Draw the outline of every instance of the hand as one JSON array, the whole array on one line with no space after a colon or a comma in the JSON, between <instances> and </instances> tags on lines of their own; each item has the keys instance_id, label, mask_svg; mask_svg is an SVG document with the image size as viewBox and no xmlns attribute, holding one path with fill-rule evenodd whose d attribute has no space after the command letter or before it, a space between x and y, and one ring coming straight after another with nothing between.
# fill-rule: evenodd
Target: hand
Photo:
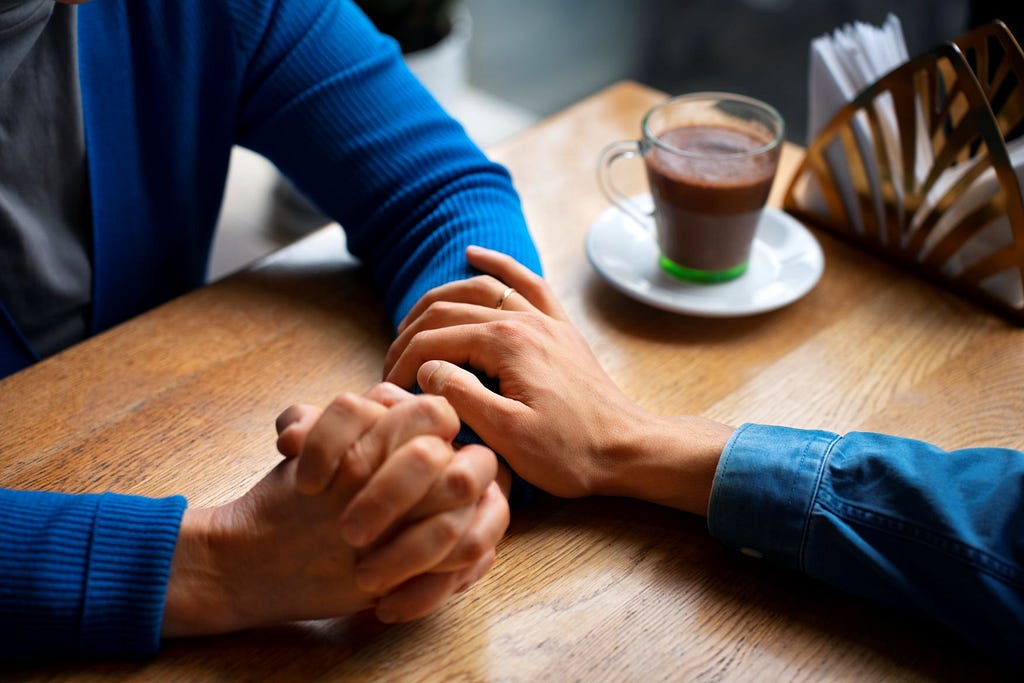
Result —
<instances>
[{"instance_id":1,"label":"hand","mask_svg":"<svg viewBox=\"0 0 1024 683\"><path fill-rule=\"evenodd\" d=\"M171 569L162 634L167 637L227 632L267 623L338 616L364 609L397 585L401 588L377 602L378 615L387 622L414 618L433 609L440 601L484 573L493 559L493 548L507 524L507 506L493 486L494 456L483 447L459 456L465 476L446 476L456 455L448 442L459 421L437 400L411 402L403 414L418 413L405 431L382 432L402 417L391 417L393 410L367 398L347 394L334 401L306 431L302 456L283 462L240 499L219 508L186 510ZM338 529L348 506L359 498L355 481L377 474L398 472L392 463L403 463L433 491L435 482L453 481L464 484L445 500L440 494L427 502L401 491L395 500L385 499L386 517L410 514L411 523L389 531L385 543L370 545L374 538L367 538L362 551ZM297 491L300 475L307 490L315 483L317 466L300 464L308 451L310 463L325 452L333 452L340 463L324 489L312 494ZM480 528L476 556L458 556L454 549L474 523ZM380 524L380 514L368 516L370 531ZM413 480L412 488L425 486Z\"/></svg>"},{"instance_id":2,"label":"hand","mask_svg":"<svg viewBox=\"0 0 1024 683\"><path fill-rule=\"evenodd\" d=\"M427 293L399 326L399 335L387 354L384 378L401 386L411 386L416 380L424 391L444 396L460 416L526 480L555 495L572 497L593 494L634 496L704 515L718 458L732 429L697 417L665 418L650 414L625 397L600 366L581 334L574 328L544 281L506 255L472 246L466 252L469 263L487 275L441 286ZM469 365L499 380L501 395L488 391L473 374L459 367ZM504 300L500 310L495 307L508 286L516 290Z\"/></svg>"},{"instance_id":3,"label":"hand","mask_svg":"<svg viewBox=\"0 0 1024 683\"><path fill-rule=\"evenodd\" d=\"M356 566L357 582L365 591L391 591L377 602L377 616L385 621L404 621L425 615L452 594L468 586L483 575L495 559L495 548L509 522L508 504L494 481L497 462L490 449L468 446L454 453L445 468L434 477L417 471L418 462L407 463L393 456L381 465L381 445L390 439L402 440L401 432L415 433L443 423L443 438L450 439L458 429L459 421L446 401L414 396L392 384L378 384L364 396L390 409L390 416L378 422L348 449L344 462L348 463L345 478L362 486L339 519L341 534L350 545L364 550ZM310 406L292 406L278 417L278 447L283 456L300 458L300 464L321 473L312 477L331 477L332 459L306 440L323 411ZM447 534L459 531L448 520L459 507L473 512L468 526L441 561L421 573L448 545L440 541ZM395 536L394 527L408 528L415 523L416 531ZM375 472L368 482L352 471Z\"/></svg>"}]
</instances>

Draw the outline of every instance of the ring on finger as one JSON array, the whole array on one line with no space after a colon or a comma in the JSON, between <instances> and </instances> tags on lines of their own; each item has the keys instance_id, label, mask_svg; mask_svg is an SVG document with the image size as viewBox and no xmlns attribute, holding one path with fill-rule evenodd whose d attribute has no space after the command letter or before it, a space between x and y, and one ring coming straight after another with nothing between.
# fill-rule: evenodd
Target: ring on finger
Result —
<instances>
[{"instance_id":1,"label":"ring on finger","mask_svg":"<svg viewBox=\"0 0 1024 683\"><path fill-rule=\"evenodd\" d=\"M502 294L499 299L496 306L496 310L501 310L510 296L515 293L515 289L512 287L507 287Z\"/></svg>"}]
</instances>

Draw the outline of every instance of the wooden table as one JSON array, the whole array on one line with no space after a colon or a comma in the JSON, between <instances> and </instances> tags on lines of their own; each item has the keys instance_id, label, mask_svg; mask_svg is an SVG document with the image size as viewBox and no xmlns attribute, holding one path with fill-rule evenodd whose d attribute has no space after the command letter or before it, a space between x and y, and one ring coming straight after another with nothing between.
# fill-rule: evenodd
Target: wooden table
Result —
<instances>
[{"instance_id":1,"label":"wooden table","mask_svg":"<svg viewBox=\"0 0 1024 683\"><path fill-rule=\"evenodd\" d=\"M986 678L996 675L979 655L940 629L851 598L791 573L736 555L708 536L702 519L633 501L596 499L584 501L545 501L517 515L494 568L481 583L420 623L387 628L363 617L271 628L237 635L168 643L156 658L141 662L66 662L47 667L0 671L0 678L175 680L361 679L384 680L768 680ZM703 319L660 312L623 297L602 282L587 263L583 249L585 230L607 204L595 184L594 162L606 142L637 137L641 114L664 95L629 82L605 90L490 151L513 172L550 281L615 380L644 406L659 411L697 413L735 424L752 421L834 429L889 431L927 439L948 448L985 444L1024 448L1024 331L819 233L827 264L823 279L807 297L777 312L741 319ZM390 333L379 302L353 262L328 257L342 247L338 230L320 232L243 273L177 300L0 383L0 485L75 491L109 490L147 495L186 494L194 506L226 501L245 491L276 462L272 419L293 401L323 403L340 390L360 390L377 380ZM785 151L776 202L800 155L792 146Z\"/></svg>"}]
</instances>

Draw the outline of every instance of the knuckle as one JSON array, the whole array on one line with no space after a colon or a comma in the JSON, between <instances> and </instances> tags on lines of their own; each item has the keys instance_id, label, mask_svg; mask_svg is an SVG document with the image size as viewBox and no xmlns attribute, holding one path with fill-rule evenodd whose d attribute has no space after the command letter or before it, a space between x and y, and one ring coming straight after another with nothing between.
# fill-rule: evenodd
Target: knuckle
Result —
<instances>
[{"instance_id":1,"label":"knuckle","mask_svg":"<svg viewBox=\"0 0 1024 683\"><path fill-rule=\"evenodd\" d=\"M502 318L493 321L489 324L494 332L502 337L511 337L520 334L518 319Z\"/></svg>"},{"instance_id":2,"label":"knuckle","mask_svg":"<svg viewBox=\"0 0 1024 683\"><path fill-rule=\"evenodd\" d=\"M355 412L359 404L359 399L353 392L346 392L333 398L326 409L341 415L349 415Z\"/></svg>"},{"instance_id":3,"label":"knuckle","mask_svg":"<svg viewBox=\"0 0 1024 683\"><path fill-rule=\"evenodd\" d=\"M449 402L445 397L437 395L425 395L424 398L429 404L430 416L439 422L444 423L457 422L458 418L457 414Z\"/></svg>"},{"instance_id":4,"label":"knuckle","mask_svg":"<svg viewBox=\"0 0 1024 683\"><path fill-rule=\"evenodd\" d=\"M464 467L451 468L446 474L445 481L445 486L452 501L456 505L465 505L479 497L480 493L477 482L471 471Z\"/></svg>"},{"instance_id":5,"label":"knuckle","mask_svg":"<svg viewBox=\"0 0 1024 683\"><path fill-rule=\"evenodd\" d=\"M407 447L407 456L412 466L418 469L425 474L436 469L447 460L447 448L444 442L437 437L430 435L418 435L409 441Z\"/></svg>"},{"instance_id":6,"label":"knuckle","mask_svg":"<svg viewBox=\"0 0 1024 683\"><path fill-rule=\"evenodd\" d=\"M457 306L454 302L447 300L438 300L433 302L429 305L424 313L424 319L428 321L432 321L440 319L445 319L450 317L451 313L456 310Z\"/></svg>"},{"instance_id":7,"label":"knuckle","mask_svg":"<svg viewBox=\"0 0 1024 683\"><path fill-rule=\"evenodd\" d=\"M494 277L489 275L482 275L472 278L472 284L476 294L486 296L493 294L498 287L503 287L502 283Z\"/></svg>"},{"instance_id":8,"label":"knuckle","mask_svg":"<svg viewBox=\"0 0 1024 683\"><path fill-rule=\"evenodd\" d=\"M380 491L374 490L368 487L361 492L359 505L365 513L374 518L388 517L393 511L391 497Z\"/></svg>"},{"instance_id":9,"label":"knuckle","mask_svg":"<svg viewBox=\"0 0 1024 683\"><path fill-rule=\"evenodd\" d=\"M518 317L513 319L499 319L490 323L495 337L502 340L502 345L509 353L514 354L530 346L530 325Z\"/></svg>"},{"instance_id":10,"label":"knuckle","mask_svg":"<svg viewBox=\"0 0 1024 683\"><path fill-rule=\"evenodd\" d=\"M433 336L433 330L420 330L412 336L407 345L404 355L408 355L414 358L419 358L425 355L425 348L429 348L430 343Z\"/></svg>"},{"instance_id":11,"label":"knuckle","mask_svg":"<svg viewBox=\"0 0 1024 683\"><path fill-rule=\"evenodd\" d=\"M457 550L457 560L464 563L469 563L478 561L484 557L489 551L493 551L494 547L482 533L477 530L472 530L464 535L460 540Z\"/></svg>"},{"instance_id":12,"label":"knuckle","mask_svg":"<svg viewBox=\"0 0 1024 683\"><path fill-rule=\"evenodd\" d=\"M360 441L350 447L340 456L338 467L339 472L346 480L360 482L367 480L372 473L372 469L368 455L364 451Z\"/></svg>"},{"instance_id":13,"label":"knuckle","mask_svg":"<svg viewBox=\"0 0 1024 683\"><path fill-rule=\"evenodd\" d=\"M471 459L472 465L467 465L472 471L476 471L482 474L481 479L488 482L493 480L498 470L498 458L492 449L486 446L478 444L470 444L461 449L460 453ZM483 490L479 491L482 495Z\"/></svg>"},{"instance_id":14,"label":"knuckle","mask_svg":"<svg viewBox=\"0 0 1024 683\"><path fill-rule=\"evenodd\" d=\"M415 416L427 422L432 422L438 420L442 415L441 406L436 399L440 398L432 395L418 395L409 406L409 410L413 411Z\"/></svg>"},{"instance_id":15,"label":"knuckle","mask_svg":"<svg viewBox=\"0 0 1024 683\"><path fill-rule=\"evenodd\" d=\"M458 423L458 416L447 400L442 396L431 394L425 394L416 397L409 407L419 423L425 424L435 427L449 428L454 424Z\"/></svg>"},{"instance_id":16,"label":"knuckle","mask_svg":"<svg viewBox=\"0 0 1024 683\"><path fill-rule=\"evenodd\" d=\"M432 531L434 543L438 546L450 546L459 540L462 530L456 520L450 515L445 514L438 517L434 523Z\"/></svg>"}]
</instances>

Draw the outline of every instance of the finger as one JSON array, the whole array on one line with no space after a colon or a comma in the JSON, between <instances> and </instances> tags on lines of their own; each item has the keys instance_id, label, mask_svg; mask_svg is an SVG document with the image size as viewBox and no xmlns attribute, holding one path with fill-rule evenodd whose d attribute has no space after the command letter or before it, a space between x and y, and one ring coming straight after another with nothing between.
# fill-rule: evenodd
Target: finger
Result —
<instances>
[{"instance_id":1,"label":"finger","mask_svg":"<svg viewBox=\"0 0 1024 683\"><path fill-rule=\"evenodd\" d=\"M352 545L367 545L417 503L451 458L450 442L457 434L461 425L458 415L445 399L437 396L419 395L405 400L391 408L345 452L346 476L338 476L336 494L344 499L353 496L341 519L342 528L349 527L351 536L343 536ZM407 442L425 435L436 437L443 445L446 461L438 461L440 451L407 454L401 462L377 471ZM408 471L407 458L419 458L416 467ZM358 474L376 473L362 479ZM441 469L427 471L435 465Z\"/></svg>"},{"instance_id":2,"label":"finger","mask_svg":"<svg viewBox=\"0 0 1024 683\"><path fill-rule=\"evenodd\" d=\"M347 456L356 440L388 411L378 403L350 393L346 393L334 399L324 411L305 439L296 469L296 490L307 495L314 495L322 492L330 485L339 469L344 468L346 477L358 482L365 481L373 471L361 469L362 463Z\"/></svg>"},{"instance_id":3,"label":"finger","mask_svg":"<svg viewBox=\"0 0 1024 683\"><path fill-rule=\"evenodd\" d=\"M275 426L278 434L276 446L280 454L287 458L295 458L300 454L306 437L323 412L313 405L297 404L289 407L278 416Z\"/></svg>"},{"instance_id":4,"label":"finger","mask_svg":"<svg viewBox=\"0 0 1024 683\"><path fill-rule=\"evenodd\" d=\"M490 326L496 323L478 323L421 331L410 340L390 369L385 379L400 386L413 386L419 367L426 361L435 359L448 361L463 366L469 365L492 376L497 376L496 362L502 352L498 347L501 337L501 331L494 332Z\"/></svg>"},{"instance_id":5,"label":"finger","mask_svg":"<svg viewBox=\"0 0 1024 683\"><path fill-rule=\"evenodd\" d=\"M506 434L521 433L519 429L511 428L527 418L529 409L520 402L502 396L487 389L475 375L449 362L434 360L424 363L419 370L416 379L425 392L443 396L460 416L463 422L473 429L482 440L501 454L504 450Z\"/></svg>"},{"instance_id":6,"label":"finger","mask_svg":"<svg viewBox=\"0 0 1024 683\"><path fill-rule=\"evenodd\" d=\"M446 557L465 533L475 514L475 506L465 506L455 510L436 515L416 523L400 532L397 536L381 546L373 549L357 563L355 575L356 584L361 590L373 594L385 592L413 577L428 571Z\"/></svg>"},{"instance_id":7,"label":"finger","mask_svg":"<svg viewBox=\"0 0 1024 683\"><path fill-rule=\"evenodd\" d=\"M496 558L496 551L492 550L479 560L476 565L469 568L458 573L460 579L460 583L455 590L456 593L462 592L485 575L493 565Z\"/></svg>"},{"instance_id":8,"label":"finger","mask_svg":"<svg viewBox=\"0 0 1024 683\"><path fill-rule=\"evenodd\" d=\"M439 301L429 306L421 315L405 326L389 348L384 361L384 376L388 377L391 370L415 336L423 331L447 328L456 326L489 322L509 314L493 308L488 308L459 302Z\"/></svg>"},{"instance_id":9,"label":"finger","mask_svg":"<svg viewBox=\"0 0 1024 683\"><path fill-rule=\"evenodd\" d=\"M315 413L316 417L319 417L320 410L314 406L306 404L293 404L280 413L276 419L275 424L276 431L279 435L289 426L295 423L302 421Z\"/></svg>"},{"instance_id":10,"label":"finger","mask_svg":"<svg viewBox=\"0 0 1024 683\"><path fill-rule=\"evenodd\" d=\"M484 442L499 453L510 453L515 451L507 442L509 435L522 433L523 425L529 419L530 409L518 401L504 397L486 388L476 375L446 361L433 360L425 363L419 369L417 380L424 392L443 396L460 416L463 422L471 428Z\"/></svg>"},{"instance_id":11,"label":"finger","mask_svg":"<svg viewBox=\"0 0 1024 683\"><path fill-rule=\"evenodd\" d=\"M469 246L466 250L467 261L475 268L494 277L512 287L531 304L541 311L553 317L563 320L569 319L549 286L543 278L521 264L512 257L497 251L477 246Z\"/></svg>"},{"instance_id":12,"label":"finger","mask_svg":"<svg viewBox=\"0 0 1024 683\"><path fill-rule=\"evenodd\" d=\"M376 616L382 623L401 623L418 619L432 612L458 589L463 580L458 573L447 573L443 574L422 574L407 581L392 592L378 601L374 611Z\"/></svg>"},{"instance_id":13,"label":"finger","mask_svg":"<svg viewBox=\"0 0 1024 683\"><path fill-rule=\"evenodd\" d=\"M490 275L482 275L448 283L430 290L420 298L399 324L397 330L400 334L410 323L424 313L432 304L444 301L469 304L495 310L501 302L504 310L518 310L517 305L526 310L532 308L524 297L519 297L517 301L506 300L502 303L503 295L509 285Z\"/></svg>"},{"instance_id":14,"label":"finger","mask_svg":"<svg viewBox=\"0 0 1024 683\"><path fill-rule=\"evenodd\" d=\"M491 450L483 446L472 444L464 447L457 451L442 475L436 479L422 498L405 516L404 521L415 521L448 510L457 508L478 501L496 477L498 466L497 458Z\"/></svg>"},{"instance_id":15,"label":"finger","mask_svg":"<svg viewBox=\"0 0 1024 683\"><path fill-rule=\"evenodd\" d=\"M435 436L419 435L406 442L384 460L367 484L357 492L342 514L339 521L342 540L356 548L362 548L373 542L421 499L445 470L453 458L454 452L450 444Z\"/></svg>"},{"instance_id":16,"label":"finger","mask_svg":"<svg viewBox=\"0 0 1024 683\"><path fill-rule=\"evenodd\" d=\"M354 441L346 454L346 461L353 461L353 471L371 473L377 470L387 457L407 441L419 435L433 435L449 443L459 431L461 424L456 412L441 396L417 395L403 401L386 410L380 419Z\"/></svg>"},{"instance_id":17,"label":"finger","mask_svg":"<svg viewBox=\"0 0 1024 683\"><path fill-rule=\"evenodd\" d=\"M455 593L463 591L485 574L493 564L496 554L492 551L475 565L463 571L437 574L421 574L404 583L392 592L378 601L375 612L378 619L385 623L398 623L410 621L423 617L437 609L446 599Z\"/></svg>"},{"instance_id":18,"label":"finger","mask_svg":"<svg viewBox=\"0 0 1024 683\"><path fill-rule=\"evenodd\" d=\"M429 571L440 572L456 571L477 565L482 557L492 552L506 531L510 521L510 514L507 500L493 481L477 504L469 527L446 557Z\"/></svg>"},{"instance_id":19,"label":"finger","mask_svg":"<svg viewBox=\"0 0 1024 683\"><path fill-rule=\"evenodd\" d=\"M364 397L377 402L386 407L391 407L402 401L413 397L413 394L392 383L384 382L380 382L372 387L364 393Z\"/></svg>"}]
</instances>

